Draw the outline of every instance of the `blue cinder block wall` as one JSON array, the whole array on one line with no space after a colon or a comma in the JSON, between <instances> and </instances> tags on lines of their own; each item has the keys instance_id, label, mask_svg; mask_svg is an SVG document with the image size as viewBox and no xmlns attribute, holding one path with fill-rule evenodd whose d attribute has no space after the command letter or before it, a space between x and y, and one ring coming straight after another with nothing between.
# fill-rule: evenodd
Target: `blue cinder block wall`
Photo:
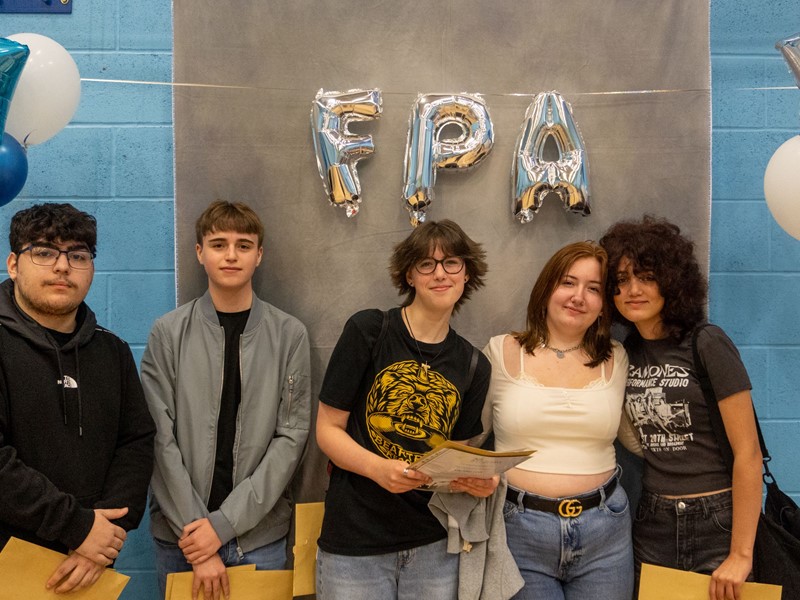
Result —
<instances>
[{"instance_id":1,"label":"blue cinder block wall","mask_svg":"<svg viewBox=\"0 0 800 600\"><path fill-rule=\"evenodd\" d=\"M39 201L70 202L98 217L99 236L95 278L88 300L100 322L130 342L138 364L153 319L175 307L173 219L174 191L172 125L172 93L170 85L83 82L80 106L71 124L51 140L28 149L29 177L20 197L0 209L0 248L4 257L8 254L7 232L9 219L16 211ZM68 49L78 65L82 79L94 79L170 83L172 78L172 26L171 3L166 0L75 0L72 15L22 15L0 14L0 37L23 32L39 33L51 37ZM149 600L158 598L151 541L146 524L130 536L116 567L133 578L121 597L125 600Z\"/></svg>"},{"instance_id":2,"label":"blue cinder block wall","mask_svg":"<svg viewBox=\"0 0 800 600\"><path fill-rule=\"evenodd\" d=\"M753 395L766 440L773 457L772 470L783 489L800 499L800 468L794 450L800 435L800 321L795 299L800 295L800 242L783 231L773 219L763 198L763 175L770 157L783 142L800 133L800 91L782 56L774 48L774 42L800 30L800 13L795 0L756 0L748 3L735 0L712 0L711 50L712 54L713 134L710 305L710 318L722 326L739 346L752 379ZM790 87L786 90L751 89Z\"/></svg>"},{"instance_id":3,"label":"blue cinder block wall","mask_svg":"<svg viewBox=\"0 0 800 600\"><path fill-rule=\"evenodd\" d=\"M800 380L800 320L794 299L800 296L800 242L785 234L773 220L763 200L762 180L767 161L780 144L800 131L800 90L763 90L749 89L795 85L773 42L800 29L796 0L712 0L713 180L710 317L726 329L742 351L753 381L755 402L775 457L774 470L782 486L800 500L800 466L791 456L800 432L800 398L796 391ZM0 210L0 230L5 233L12 213L36 201L69 201L98 216L100 235L97 274L89 299L101 322L128 340L139 359L153 319L174 307L173 170L171 92L168 86L83 82L81 105L71 125L52 140L29 150L30 175L21 196ZM172 38L171 3L161 0L76 0L72 16L0 15L0 36L23 32L42 33L60 42L73 54L83 78L159 83L171 81ZM145 526L132 534L116 567L133 577L123 600L149 600L157 598L151 542Z\"/></svg>"}]
</instances>

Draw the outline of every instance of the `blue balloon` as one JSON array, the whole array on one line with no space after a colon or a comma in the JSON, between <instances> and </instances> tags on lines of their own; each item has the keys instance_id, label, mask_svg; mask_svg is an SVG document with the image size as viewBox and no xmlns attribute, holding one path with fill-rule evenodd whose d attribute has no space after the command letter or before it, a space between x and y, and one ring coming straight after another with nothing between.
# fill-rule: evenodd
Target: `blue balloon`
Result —
<instances>
[{"instance_id":1,"label":"blue balloon","mask_svg":"<svg viewBox=\"0 0 800 600\"><path fill-rule=\"evenodd\" d=\"M3 133L10 105L17 83L29 54L29 47L7 38L0 38L0 133Z\"/></svg>"},{"instance_id":2,"label":"blue balloon","mask_svg":"<svg viewBox=\"0 0 800 600\"><path fill-rule=\"evenodd\" d=\"M4 133L2 137L2 144L0 144L0 206L7 204L17 196L22 189L26 181L28 172L28 164L25 150L11 135Z\"/></svg>"}]
</instances>

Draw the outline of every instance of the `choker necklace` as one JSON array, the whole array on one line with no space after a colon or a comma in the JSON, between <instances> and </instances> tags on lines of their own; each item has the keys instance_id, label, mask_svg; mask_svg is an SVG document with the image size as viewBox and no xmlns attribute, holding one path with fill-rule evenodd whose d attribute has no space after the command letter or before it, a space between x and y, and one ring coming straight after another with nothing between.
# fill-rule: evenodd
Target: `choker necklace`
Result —
<instances>
[{"instance_id":1,"label":"choker necklace","mask_svg":"<svg viewBox=\"0 0 800 600\"><path fill-rule=\"evenodd\" d=\"M417 376L423 381L427 381L428 377L428 372L431 366L423 359L420 347L417 339L414 333L409 319L407 315L406 307L402 307L402 314L408 327L409 332L415 344L419 358L420 369ZM437 354L433 358L431 362L436 360L444 349L444 339L442 342L442 346Z\"/></svg>"},{"instance_id":2,"label":"choker necklace","mask_svg":"<svg viewBox=\"0 0 800 600\"><path fill-rule=\"evenodd\" d=\"M561 349L547 345L548 344L544 343L542 345L543 348L553 351L558 359L564 359L566 354L579 349L582 347L582 344L579 344L570 348L565 349Z\"/></svg>"}]
</instances>

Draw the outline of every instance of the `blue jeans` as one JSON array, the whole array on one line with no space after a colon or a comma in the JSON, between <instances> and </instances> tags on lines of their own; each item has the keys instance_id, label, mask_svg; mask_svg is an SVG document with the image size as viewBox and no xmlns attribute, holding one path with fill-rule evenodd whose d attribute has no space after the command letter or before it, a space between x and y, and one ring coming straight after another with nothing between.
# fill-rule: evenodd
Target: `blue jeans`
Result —
<instances>
[{"instance_id":1,"label":"blue jeans","mask_svg":"<svg viewBox=\"0 0 800 600\"><path fill-rule=\"evenodd\" d=\"M602 500L599 506L584 511L577 517L569 518L546 512L527 509L521 504L505 501L505 515L507 542L525 583L523 589L515 595L515 599L532 600L630 600L633 592L633 558L628 498L621 485L617 485L610 496Z\"/></svg>"},{"instance_id":2,"label":"blue jeans","mask_svg":"<svg viewBox=\"0 0 800 600\"><path fill-rule=\"evenodd\" d=\"M257 570L280 570L285 568L286 558L286 537L240 555L237 546L236 538L222 545L218 552L226 567L240 565L255 564ZM167 573L192 571L192 565L186 561L182 551L177 545L154 538L159 588L163 599L166 591Z\"/></svg>"},{"instance_id":3,"label":"blue jeans","mask_svg":"<svg viewBox=\"0 0 800 600\"><path fill-rule=\"evenodd\" d=\"M457 600L458 586L459 555L446 553L447 539L404 551L368 556L350 556L327 553L319 549L317 557L317 600Z\"/></svg>"},{"instance_id":4,"label":"blue jeans","mask_svg":"<svg viewBox=\"0 0 800 600\"><path fill-rule=\"evenodd\" d=\"M728 491L696 498L668 499L644 490L637 509L633 527L634 550L637 588L642 562L688 571L711 574L729 555L732 526L732 493Z\"/></svg>"}]
</instances>

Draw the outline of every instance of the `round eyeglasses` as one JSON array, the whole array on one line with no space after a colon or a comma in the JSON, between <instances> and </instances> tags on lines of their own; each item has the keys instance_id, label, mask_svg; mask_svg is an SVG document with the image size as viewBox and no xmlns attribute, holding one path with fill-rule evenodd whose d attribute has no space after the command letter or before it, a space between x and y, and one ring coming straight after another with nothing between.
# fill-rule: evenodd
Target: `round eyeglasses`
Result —
<instances>
[{"instance_id":1,"label":"round eyeglasses","mask_svg":"<svg viewBox=\"0 0 800 600\"><path fill-rule=\"evenodd\" d=\"M52 266L56 264L61 254L66 255L69 267L79 270L89 269L91 267L96 254L88 250L59 250L55 248L44 246L30 245L20 250L17 254L20 255L26 252L30 252L30 257L33 264L40 266Z\"/></svg>"},{"instance_id":2,"label":"round eyeglasses","mask_svg":"<svg viewBox=\"0 0 800 600\"><path fill-rule=\"evenodd\" d=\"M447 274L457 274L463 270L465 264L463 258L459 257L449 257L439 260L430 257L422 259L415 264L415 268L418 273L426 275L431 274L435 271L437 267L440 263Z\"/></svg>"}]
</instances>

